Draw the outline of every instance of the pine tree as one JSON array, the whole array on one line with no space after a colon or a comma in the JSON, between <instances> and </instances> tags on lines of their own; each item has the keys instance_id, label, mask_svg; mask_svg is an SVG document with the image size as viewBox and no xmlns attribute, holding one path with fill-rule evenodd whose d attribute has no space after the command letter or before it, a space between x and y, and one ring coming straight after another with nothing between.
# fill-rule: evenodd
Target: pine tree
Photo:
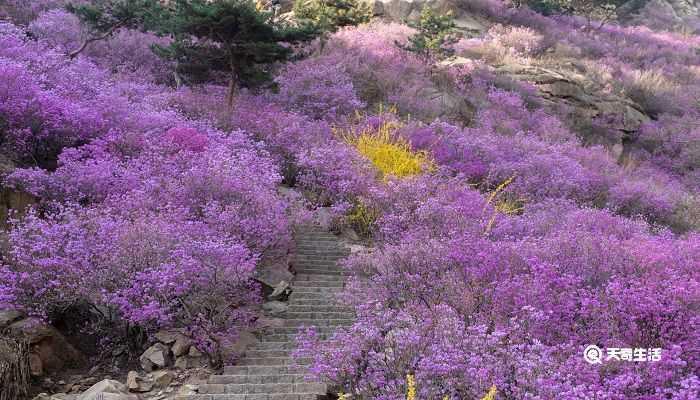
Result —
<instances>
[{"instance_id":1,"label":"pine tree","mask_svg":"<svg viewBox=\"0 0 700 400\"><path fill-rule=\"evenodd\" d=\"M320 48L322 52L330 34L345 26L355 26L364 23L369 22L372 16L372 11L369 3L363 0L297 0L294 5L294 17L303 24L314 27L318 32L320 36Z\"/></svg>"},{"instance_id":2,"label":"pine tree","mask_svg":"<svg viewBox=\"0 0 700 400\"><path fill-rule=\"evenodd\" d=\"M455 24L451 13L441 14L436 13L426 5L422 10L419 22L415 27L418 32L409 39L409 43L405 45L398 43L399 47L417 54L422 58L429 60L441 59L453 55L452 45L458 41L458 37L455 33Z\"/></svg>"},{"instance_id":3,"label":"pine tree","mask_svg":"<svg viewBox=\"0 0 700 400\"><path fill-rule=\"evenodd\" d=\"M228 102L231 106L238 87L255 87L270 80L269 69L265 67L272 63L286 60L291 54L290 46L282 43L291 43L312 38L315 31L307 26L297 27L284 26L274 22L270 12L258 10L252 0L174 0L167 6L168 10L161 24L161 31L174 37L173 43L167 47L157 47L156 51L163 56L176 61L178 72L189 77L195 81L209 80L221 75L225 76L229 82Z\"/></svg>"}]
</instances>

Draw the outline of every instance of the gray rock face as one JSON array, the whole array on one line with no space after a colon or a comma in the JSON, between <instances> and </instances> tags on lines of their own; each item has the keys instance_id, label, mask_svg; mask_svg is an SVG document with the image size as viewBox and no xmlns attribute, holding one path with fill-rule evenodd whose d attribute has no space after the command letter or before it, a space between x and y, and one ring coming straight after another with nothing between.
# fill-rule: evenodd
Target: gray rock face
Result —
<instances>
[{"instance_id":1,"label":"gray rock face","mask_svg":"<svg viewBox=\"0 0 700 400\"><path fill-rule=\"evenodd\" d=\"M6 329L9 335L14 337L23 338L29 342L30 346L30 368L32 375L37 376L58 371L68 366L74 366L85 362L84 356L69 343L63 335L54 328L47 324L37 319L33 318L17 319L16 314L8 313L6 316L8 320L15 319Z\"/></svg>"},{"instance_id":2,"label":"gray rock face","mask_svg":"<svg viewBox=\"0 0 700 400\"><path fill-rule=\"evenodd\" d=\"M455 18L455 24L458 30L469 33L483 32L490 26L490 22L475 13L469 11L469 4L460 4L460 0L368 0L373 9L373 14L397 22L418 22L421 12L425 5L441 13L452 12Z\"/></svg>"},{"instance_id":3,"label":"gray rock face","mask_svg":"<svg viewBox=\"0 0 700 400\"><path fill-rule=\"evenodd\" d=\"M137 396L128 393L126 385L114 380L104 380L97 383L79 396L78 396L77 400L138 400Z\"/></svg>"},{"instance_id":4,"label":"gray rock face","mask_svg":"<svg viewBox=\"0 0 700 400\"><path fill-rule=\"evenodd\" d=\"M11 324L19 320L24 316L22 312L15 310L0 310L0 330L1 330L7 327Z\"/></svg>"},{"instance_id":5,"label":"gray rock face","mask_svg":"<svg viewBox=\"0 0 700 400\"><path fill-rule=\"evenodd\" d=\"M170 362L170 358L169 349L164 345L160 343L156 343L144 352L139 359L141 366L145 371L149 372L166 367Z\"/></svg>"}]
</instances>

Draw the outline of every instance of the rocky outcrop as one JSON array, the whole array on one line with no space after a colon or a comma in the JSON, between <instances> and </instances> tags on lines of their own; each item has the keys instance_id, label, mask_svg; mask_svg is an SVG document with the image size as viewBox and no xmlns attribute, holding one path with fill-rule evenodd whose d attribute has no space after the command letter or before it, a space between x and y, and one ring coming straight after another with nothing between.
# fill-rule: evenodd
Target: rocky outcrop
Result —
<instances>
[{"instance_id":1,"label":"rocky outcrop","mask_svg":"<svg viewBox=\"0 0 700 400\"><path fill-rule=\"evenodd\" d=\"M105 379L97 383L85 392L78 396L76 400L139 400L136 395L129 394L126 385L125 385L118 381Z\"/></svg>"},{"instance_id":2,"label":"rocky outcrop","mask_svg":"<svg viewBox=\"0 0 700 400\"><path fill-rule=\"evenodd\" d=\"M427 6L441 13L452 12L455 18L455 23L458 29L467 34L472 33L474 34L486 31L491 24L488 20L470 11L456 0L369 0L375 16L382 17L397 22L418 22L422 9Z\"/></svg>"},{"instance_id":3,"label":"rocky outcrop","mask_svg":"<svg viewBox=\"0 0 700 400\"><path fill-rule=\"evenodd\" d=\"M51 326L35 318L24 318L23 314L12 310L2 310L0 314L0 330L4 330L8 335L27 342L30 348L29 360L31 375L36 376L41 376L61 370L66 367L79 365L85 362L85 357L69 343L63 335Z\"/></svg>"},{"instance_id":4,"label":"rocky outcrop","mask_svg":"<svg viewBox=\"0 0 700 400\"><path fill-rule=\"evenodd\" d=\"M700 1L696 0L630 0L617 9L618 22L628 25L645 25L655 29L672 30L682 30L697 33L700 26Z\"/></svg>"},{"instance_id":5,"label":"rocky outcrop","mask_svg":"<svg viewBox=\"0 0 700 400\"><path fill-rule=\"evenodd\" d=\"M535 86L544 100L551 105L566 106L572 110L574 116L588 120L608 115L614 115L618 117L612 123L611 127L623 134L636 131L642 123L649 121L649 117L642 112L642 108L630 99L607 92L583 73L578 72L586 68L571 62L567 64L561 63L551 67L512 64L496 67L496 72L516 80L529 82Z\"/></svg>"}]
</instances>

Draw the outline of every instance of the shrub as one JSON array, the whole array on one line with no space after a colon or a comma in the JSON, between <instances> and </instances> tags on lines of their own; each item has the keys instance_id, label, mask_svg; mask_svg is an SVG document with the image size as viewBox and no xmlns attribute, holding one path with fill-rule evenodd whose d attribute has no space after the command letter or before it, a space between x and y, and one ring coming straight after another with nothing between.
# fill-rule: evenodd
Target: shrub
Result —
<instances>
[{"instance_id":1,"label":"shrub","mask_svg":"<svg viewBox=\"0 0 700 400\"><path fill-rule=\"evenodd\" d=\"M504 63L507 59L512 58L521 61L525 61L529 58L540 54L548 47L542 35L531 28L506 26L498 24L490 28L487 33L485 39L489 58L496 63Z\"/></svg>"},{"instance_id":2,"label":"shrub","mask_svg":"<svg viewBox=\"0 0 700 400\"><path fill-rule=\"evenodd\" d=\"M109 312L101 323L132 324L150 331L169 326L184 326L215 364L221 362L221 351L242 327L254 322L254 305L259 301L257 285L252 281L257 261L271 259L286 248L290 239L285 204L277 198L276 187L280 179L267 155L239 132L223 137L219 132L198 130L185 126L178 126L158 135L116 135L62 154L60 167L51 174L38 170L16 171L9 181L22 185L42 199L45 215L32 214L14 227L11 233L11 255L3 269L6 284L0 295L3 301L49 318L78 302L106 308Z\"/></svg>"},{"instance_id":3,"label":"shrub","mask_svg":"<svg viewBox=\"0 0 700 400\"><path fill-rule=\"evenodd\" d=\"M369 22L373 14L369 4L358 0L307 0L295 2L293 9L295 18L314 25L323 32L333 32L340 28L348 26L355 26L360 24Z\"/></svg>"},{"instance_id":4,"label":"shrub","mask_svg":"<svg viewBox=\"0 0 700 400\"><path fill-rule=\"evenodd\" d=\"M342 29L331 36L326 46L326 55L343 66L351 78L355 89L360 98L370 107L376 107L381 104L396 106L400 114L409 114L417 118L440 115L443 105L429 101L430 94L434 94L434 86L429 77L429 68L414 53L403 51L396 46L396 42L404 43L415 31L405 25L372 23L363 26Z\"/></svg>"},{"instance_id":5,"label":"shrub","mask_svg":"<svg viewBox=\"0 0 700 400\"><path fill-rule=\"evenodd\" d=\"M288 108L307 115L315 119L336 120L351 114L365 106L355 93L354 86L343 65L330 58L313 58L287 65L275 80L279 87L279 93L273 98L279 103L284 105Z\"/></svg>"},{"instance_id":6,"label":"shrub","mask_svg":"<svg viewBox=\"0 0 700 400\"><path fill-rule=\"evenodd\" d=\"M369 159L385 178L391 176L401 178L407 177L423 173L431 169L431 161L426 153L413 151L408 141L396 134L398 126L390 122L383 122L376 130L366 129L356 134L344 134L345 140L356 148L361 154Z\"/></svg>"}]
</instances>

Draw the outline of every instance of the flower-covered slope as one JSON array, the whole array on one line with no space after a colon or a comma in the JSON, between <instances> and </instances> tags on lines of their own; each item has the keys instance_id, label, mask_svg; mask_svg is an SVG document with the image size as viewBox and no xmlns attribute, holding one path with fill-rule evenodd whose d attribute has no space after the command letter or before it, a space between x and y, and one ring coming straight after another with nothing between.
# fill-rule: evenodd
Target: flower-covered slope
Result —
<instances>
[{"instance_id":1,"label":"flower-covered slope","mask_svg":"<svg viewBox=\"0 0 700 400\"><path fill-rule=\"evenodd\" d=\"M404 25L376 22L332 34L322 51L278 69L275 90L240 94L231 109L224 100L226 88L210 85L172 89L168 65L147 50L157 36L125 30L72 60L63 55L79 41L79 22L49 1L35 1L31 9L10 8L11 21L0 24L0 149L18 168L3 178L3 185L29 192L39 200L34 210L13 222L7 251L0 260L0 307L18 307L52 320L84 304L109 312L89 322L99 332L118 332L114 327L135 327L148 333L169 326L183 326L214 359L242 328L255 324L260 294L254 269L287 247L291 228L300 217L278 193L278 185L290 186L303 193L310 207L330 207L338 227L352 226L374 244L371 255L354 255L344 262L351 280L344 297L357 311L357 322L327 343L317 343L312 331L302 339L300 352L314 355L313 373L343 386L343 391L375 399L404 399L410 374L418 398L479 399L495 385L498 399L694 399L700 396L699 320L700 284L698 93L700 83L699 37L606 25L593 30L574 17L550 18L497 3L475 8L494 24L484 35L457 43L458 62L434 63L398 47L415 31ZM624 115L599 113L586 120L547 92L543 82L528 82L507 69L546 68L576 57L598 93L627 99L642 116L632 128L619 121ZM588 346L662 349L661 361L586 363L581 352ZM106 335L105 346L125 338Z\"/></svg>"}]
</instances>

